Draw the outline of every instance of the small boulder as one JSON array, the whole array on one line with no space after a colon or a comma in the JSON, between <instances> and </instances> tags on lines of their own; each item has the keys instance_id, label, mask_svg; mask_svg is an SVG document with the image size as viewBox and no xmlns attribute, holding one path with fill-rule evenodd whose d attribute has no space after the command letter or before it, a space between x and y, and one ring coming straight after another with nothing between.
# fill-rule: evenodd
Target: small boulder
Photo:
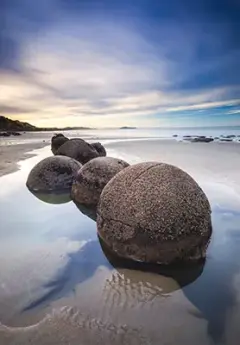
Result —
<instances>
[{"instance_id":1,"label":"small boulder","mask_svg":"<svg viewBox=\"0 0 240 345\"><path fill-rule=\"evenodd\" d=\"M94 159L93 159L84 165L79 171L77 175L76 179L73 184L71 194L73 200L78 203L85 205L97 205L102 191L106 184L118 173L125 168L130 165L124 161L120 159L109 157L99 157Z\"/></svg>"},{"instance_id":2,"label":"small boulder","mask_svg":"<svg viewBox=\"0 0 240 345\"><path fill-rule=\"evenodd\" d=\"M99 156L103 157L107 155L106 150L103 145L99 142L95 142L97 143L93 143L91 144L97 152L98 152Z\"/></svg>"},{"instance_id":3,"label":"small boulder","mask_svg":"<svg viewBox=\"0 0 240 345\"><path fill-rule=\"evenodd\" d=\"M81 167L81 164L75 160L68 157L53 156L44 159L35 165L35 166L31 171L28 177L26 184L30 191L35 192L42 192L63 191L68 190L70 191L73 181L76 176L78 171Z\"/></svg>"},{"instance_id":4,"label":"small boulder","mask_svg":"<svg viewBox=\"0 0 240 345\"><path fill-rule=\"evenodd\" d=\"M74 139L71 139L67 141L62 145L60 147L57 151L56 154L58 155L67 156L72 158L78 161L82 164L84 164L94 158L99 157L99 155L95 148L93 146L82 139L78 138Z\"/></svg>"},{"instance_id":5,"label":"small boulder","mask_svg":"<svg viewBox=\"0 0 240 345\"><path fill-rule=\"evenodd\" d=\"M97 212L97 226L99 235L108 247L119 256L136 261L163 264L169 264L181 262L190 262L205 258L208 244L212 233L211 220L211 209L207 198L201 188L187 173L176 167L164 163L148 162L130 166L120 172L106 185L101 194Z\"/></svg>"},{"instance_id":6,"label":"small boulder","mask_svg":"<svg viewBox=\"0 0 240 345\"><path fill-rule=\"evenodd\" d=\"M53 154L55 155L57 154L57 150L67 141L69 140L68 138L63 135L64 134L59 133L59 134L54 135L51 140L51 149Z\"/></svg>"}]
</instances>

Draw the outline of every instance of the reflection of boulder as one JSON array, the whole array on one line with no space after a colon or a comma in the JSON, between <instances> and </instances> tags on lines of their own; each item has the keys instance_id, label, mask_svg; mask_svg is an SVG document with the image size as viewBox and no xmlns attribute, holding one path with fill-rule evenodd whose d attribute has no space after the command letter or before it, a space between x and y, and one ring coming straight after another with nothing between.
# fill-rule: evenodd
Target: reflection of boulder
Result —
<instances>
[{"instance_id":1,"label":"reflection of boulder","mask_svg":"<svg viewBox=\"0 0 240 345\"><path fill-rule=\"evenodd\" d=\"M130 165L124 161L120 159L109 157L99 157L94 159L93 159L87 163L80 169L74 182L72 186L71 196L73 200L79 203L86 205L97 205L102 191L106 184L119 172Z\"/></svg>"},{"instance_id":2,"label":"reflection of boulder","mask_svg":"<svg viewBox=\"0 0 240 345\"><path fill-rule=\"evenodd\" d=\"M95 206L88 206L75 202L74 203L79 210L86 216L95 221L96 221L97 217L97 210Z\"/></svg>"},{"instance_id":3,"label":"reflection of boulder","mask_svg":"<svg viewBox=\"0 0 240 345\"><path fill-rule=\"evenodd\" d=\"M69 192L61 193L43 193L35 192L30 190L31 193L40 200L47 203L52 204L62 204L67 203L71 201L70 193Z\"/></svg>"},{"instance_id":4,"label":"reflection of boulder","mask_svg":"<svg viewBox=\"0 0 240 345\"><path fill-rule=\"evenodd\" d=\"M137 261L164 264L169 264L177 261L195 261L205 257L207 248L212 231L211 224L211 212L208 200L201 188L187 173L176 167L166 164L154 162L141 163L125 168L114 177L110 181L102 191L98 208L97 225L99 234L108 247L120 256Z\"/></svg>"},{"instance_id":5,"label":"reflection of boulder","mask_svg":"<svg viewBox=\"0 0 240 345\"><path fill-rule=\"evenodd\" d=\"M63 135L64 134L59 133L59 134L54 135L51 140L51 149L53 154L55 155L57 152L57 151L61 146L62 145L67 141L69 140L68 138Z\"/></svg>"},{"instance_id":6,"label":"reflection of boulder","mask_svg":"<svg viewBox=\"0 0 240 345\"><path fill-rule=\"evenodd\" d=\"M76 176L78 171L81 167L81 164L75 160L68 157L54 156L44 159L35 165L29 174L27 181L27 187L32 191L39 192L62 191L66 190L70 190L74 179Z\"/></svg>"},{"instance_id":7,"label":"reflection of boulder","mask_svg":"<svg viewBox=\"0 0 240 345\"><path fill-rule=\"evenodd\" d=\"M125 259L121 259L112 253L105 245L101 239L100 241L103 252L112 266L116 269L111 276L106 282L105 291L108 294L107 299L115 300L116 302L117 299L120 304L124 299L126 303L130 303L134 299L143 302L147 302L153 300L155 297L167 294L180 289L185 286L193 282L202 274L205 262L205 259L196 264L186 265L165 266L136 262ZM119 298L115 299L114 297L115 294L123 297Z\"/></svg>"},{"instance_id":8,"label":"reflection of boulder","mask_svg":"<svg viewBox=\"0 0 240 345\"><path fill-rule=\"evenodd\" d=\"M83 164L87 163L89 161L94 158L99 157L98 153L93 146L88 143L82 139L78 138L74 139L71 139L67 141L62 145L60 147L57 151L56 154L73 158Z\"/></svg>"}]
</instances>

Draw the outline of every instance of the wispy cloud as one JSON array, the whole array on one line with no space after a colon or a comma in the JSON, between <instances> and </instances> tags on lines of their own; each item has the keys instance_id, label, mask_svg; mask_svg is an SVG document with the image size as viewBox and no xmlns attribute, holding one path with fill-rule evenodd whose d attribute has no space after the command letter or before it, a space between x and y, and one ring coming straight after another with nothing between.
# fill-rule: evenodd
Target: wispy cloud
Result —
<instances>
[{"instance_id":1,"label":"wispy cloud","mask_svg":"<svg viewBox=\"0 0 240 345\"><path fill-rule=\"evenodd\" d=\"M208 109L221 107L226 106L224 107L229 107L240 104L240 99L238 100L231 100L215 102L209 102L197 104L187 105L175 107L166 108L166 111L169 112L176 112L188 110L193 110Z\"/></svg>"},{"instance_id":2,"label":"wispy cloud","mask_svg":"<svg viewBox=\"0 0 240 345\"><path fill-rule=\"evenodd\" d=\"M237 110L232 110L226 113L229 114L240 114L240 109L235 109Z\"/></svg>"}]
</instances>

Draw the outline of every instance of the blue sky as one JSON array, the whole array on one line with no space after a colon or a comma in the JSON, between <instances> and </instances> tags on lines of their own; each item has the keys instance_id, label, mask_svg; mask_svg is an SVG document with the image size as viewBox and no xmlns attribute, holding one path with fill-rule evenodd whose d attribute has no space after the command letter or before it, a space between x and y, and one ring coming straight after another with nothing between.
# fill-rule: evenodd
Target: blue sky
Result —
<instances>
[{"instance_id":1,"label":"blue sky","mask_svg":"<svg viewBox=\"0 0 240 345\"><path fill-rule=\"evenodd\" d=\"M183 0L154 1L150 0L117 1L111 0L96 1L58 0L4 0L0 5L0 76L1 82L0 105L0 114L16 119L28 121L39 126L79 126L110 127L126 125L142 126L203 126L240 125L240 2L236 0L205 0L201 1Z\"/></svg>"}]
</instances>

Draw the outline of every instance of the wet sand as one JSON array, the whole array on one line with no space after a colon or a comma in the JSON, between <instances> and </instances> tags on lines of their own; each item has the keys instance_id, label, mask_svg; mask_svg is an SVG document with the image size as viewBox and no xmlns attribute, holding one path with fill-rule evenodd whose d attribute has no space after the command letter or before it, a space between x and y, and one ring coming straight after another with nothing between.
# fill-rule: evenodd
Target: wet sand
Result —
<instances>
[{"instance_id":1,"label":"wet sand","mask_svg":"<svg viewBox=\"0 0 240 345\"><path fill-rule=\"evenodd\" d=\"M30 151L42 148L43 147L49 145L49 143L43 142L41 143L24 143L20 144L4 145L0 145L0 176L11 173L18 170L19 166L18 162L29 158L33 156L34 154L30 152Z\"/></svg>"},{"instance_id":2,"label":"wet sand","mask_svg":"<svg viewBox=\"0 0 240 345\"><path fill-rule=\"evenodd\" d=\"M213 235L208 252L206 263L186 272L178 272L170 276L138 271L118 266L102 249L96 235L96 225L94 221L81 213L69 199L65 204L49 204L38 199L25 188L26 177L31 167L41 159L51 154L49 147L41 148L34 157L20 163L21 171L1 177L0 204L0 323L0 345L21 345L31 343L38 345L55 345L146 344L157 345L161 344L180 345L238 345L240 313L240 228L240 204L239 183L236 178L239 167L239 147L228 143L216 145L206 144L179 143L172 141L128 141L130 142L107 142L106 147L109 155L121 157L133 164L145 160L156 160L178 165L194 176L201 185L210 200L212 209Z\"/></svg>"}]
</instances>

